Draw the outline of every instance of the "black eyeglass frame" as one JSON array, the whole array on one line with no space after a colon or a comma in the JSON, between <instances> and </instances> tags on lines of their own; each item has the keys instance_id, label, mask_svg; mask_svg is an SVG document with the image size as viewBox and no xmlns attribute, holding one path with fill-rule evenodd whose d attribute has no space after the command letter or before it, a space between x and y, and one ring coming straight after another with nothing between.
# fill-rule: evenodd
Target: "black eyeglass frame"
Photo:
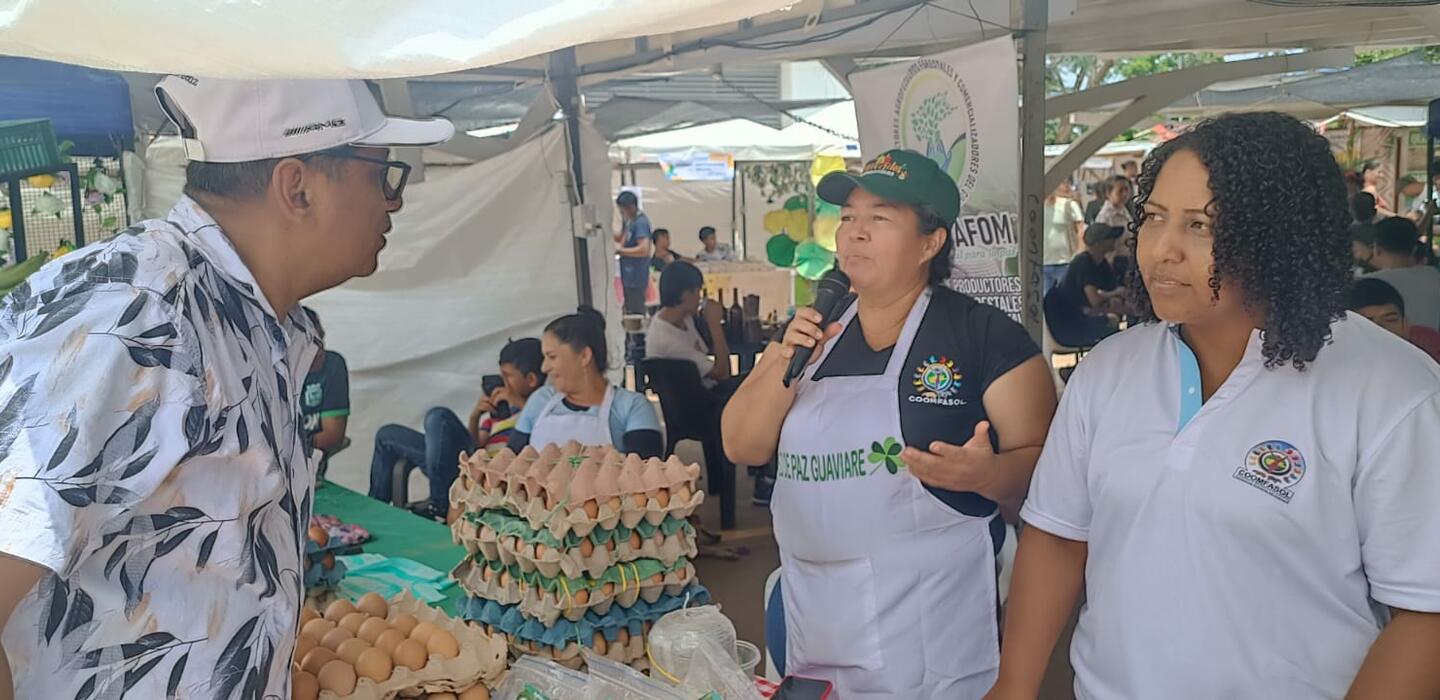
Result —
<instances>
[{"instance_id":1,"label":"black eyeglass frame","mask_svg":"<svg viewBox=\"0 0 1440 700\"><path fill-rule=\"evenodd\" d=\"M398 201L402 196L412 168L409 164L402 161L387 160L363 156L353 152L348 148L335 149L308 154L299 158L303 161L316 157L326 157L359 161L388 166L381 174L380 182L382 193L388 201ZM398 169L400 173L398 184L393 188L393 194L389 182L389 173L390 169Z\"/></svg>"}]
</instances>

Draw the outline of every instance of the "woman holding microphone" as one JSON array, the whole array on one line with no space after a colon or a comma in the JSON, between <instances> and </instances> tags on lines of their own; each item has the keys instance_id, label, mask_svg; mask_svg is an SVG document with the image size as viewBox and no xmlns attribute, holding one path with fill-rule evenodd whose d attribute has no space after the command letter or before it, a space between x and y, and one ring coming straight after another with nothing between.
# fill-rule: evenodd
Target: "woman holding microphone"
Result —
<instances>
[{"instance_id":1,"label":"woman holding microphone","mask_svg":"<svg viewBox=\"0 0 1440 700\"><path fill-rule=\"evenodd\" d=\"M1200 125L1154 150L1145 163L1133 203L1137 265L1129 286L1145 323L1106 340L1082 361L1069 384L1022 513L1025 522L1006 614L1005 652L994 699L1036 698L1054 646L1083 585L1086 599L1071 646L1077 696L1086 700L1145 698L1440 698L1440 497L1440 370L1420 350L1341 306L1350 266L1344 184L1327 139L1293 118L1275 113L1230 114Z\"/></svg>"},{"instance_id":2,"label":"woman holding microphone","mask_svg":"<svg viewBox=\"0 0 1440 700\"><path fill-rule=\"evenodd\" d=\"M851 278L854 296L840 302L838 322L821 329L822 316L813 309L800 309L779 346L772 346L727 406L721 421L726 452L735 463L756 464L778 457L778 478L772 503L776 537L781 549L787 673L833 681L838 700L979 698L993 683L999 660L995 555L1005 530L999 512L1014 514L1025 492L1056 403L1052 379L1031 338L1002 312L945 288L953 245L950 231L962 204L955 183L936 163L912 151L890 151L867 164L862 174L831 173L817 187L820 198L842 206L842 223L837 235L839 265ZM814 348L809 367L790 389L782 379L797 348Z\"/></svg>"}]
</instances>

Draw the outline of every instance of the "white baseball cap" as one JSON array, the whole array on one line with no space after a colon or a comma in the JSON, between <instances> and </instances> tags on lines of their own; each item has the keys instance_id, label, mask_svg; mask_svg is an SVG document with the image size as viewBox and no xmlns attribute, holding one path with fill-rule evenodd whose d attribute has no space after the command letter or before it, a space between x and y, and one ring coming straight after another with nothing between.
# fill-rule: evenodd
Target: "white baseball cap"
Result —
<instances>
[{"instance_id":1,"label":"white baseball cap","mask_svg":"<svg viewBox=\"0 0 1440 700\"><path fill-rule=\"evenodd\" d=\"M450 139L456 131L452 123L444 119L412 119L385 116L366 84L360 80L235 80L173 75L164 78L155 88L161 107L179 129L189 161L233 163L295 156L345 146L388 148L436 145Z\"/></svg>"}]
</instances>

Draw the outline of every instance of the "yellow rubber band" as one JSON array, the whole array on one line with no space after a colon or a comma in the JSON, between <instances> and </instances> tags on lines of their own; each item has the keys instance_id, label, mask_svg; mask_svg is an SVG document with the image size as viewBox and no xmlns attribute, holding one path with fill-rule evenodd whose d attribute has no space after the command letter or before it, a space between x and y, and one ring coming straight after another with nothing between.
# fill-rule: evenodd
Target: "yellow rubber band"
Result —
<instances>
[{"instance_id":1,"label":"yellow rubber band","mask_svg":"<svg viewBox=\"0 0 1440 700\"><path fill-rule=\"evenodd\" d=\"M572 596L566 579L562 577L558 579L559 584L564 590L566 597L566 605L563 610L567 611L573 609L574 605Z\"/></svg>"},{"instance_id":2,"label":"yellow rubber band","mask_svg":"<svg viewBox=\"0 0 1440 700\"><path fill-rule=\"evenodd\" d=\"M659 671L666 679L678 686L682 681L667 671L656 662L653 657L650 646L647 641L646 646L646 656L654 670Z\"/></svg>"}]
</instances>

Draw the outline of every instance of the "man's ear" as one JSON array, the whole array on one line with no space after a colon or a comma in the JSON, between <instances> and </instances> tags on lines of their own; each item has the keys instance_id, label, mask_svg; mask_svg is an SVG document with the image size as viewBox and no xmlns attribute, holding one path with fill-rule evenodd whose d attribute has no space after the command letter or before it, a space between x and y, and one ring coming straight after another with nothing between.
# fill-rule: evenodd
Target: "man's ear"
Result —
<instances>
[{"instance_id":1,"label":"man's ear","mask_svg":"<svg viewBox=\"0 0 1440 700\"><path fill-rule=\"evenodd\" d=\"M277 163L273 169L270 189L271 197L276 200L287 214L293 217L303 216L310 208L311 202L308 190L311 173L301 160L294 158L286 158Z\"/></svg>"}]
</instances>

